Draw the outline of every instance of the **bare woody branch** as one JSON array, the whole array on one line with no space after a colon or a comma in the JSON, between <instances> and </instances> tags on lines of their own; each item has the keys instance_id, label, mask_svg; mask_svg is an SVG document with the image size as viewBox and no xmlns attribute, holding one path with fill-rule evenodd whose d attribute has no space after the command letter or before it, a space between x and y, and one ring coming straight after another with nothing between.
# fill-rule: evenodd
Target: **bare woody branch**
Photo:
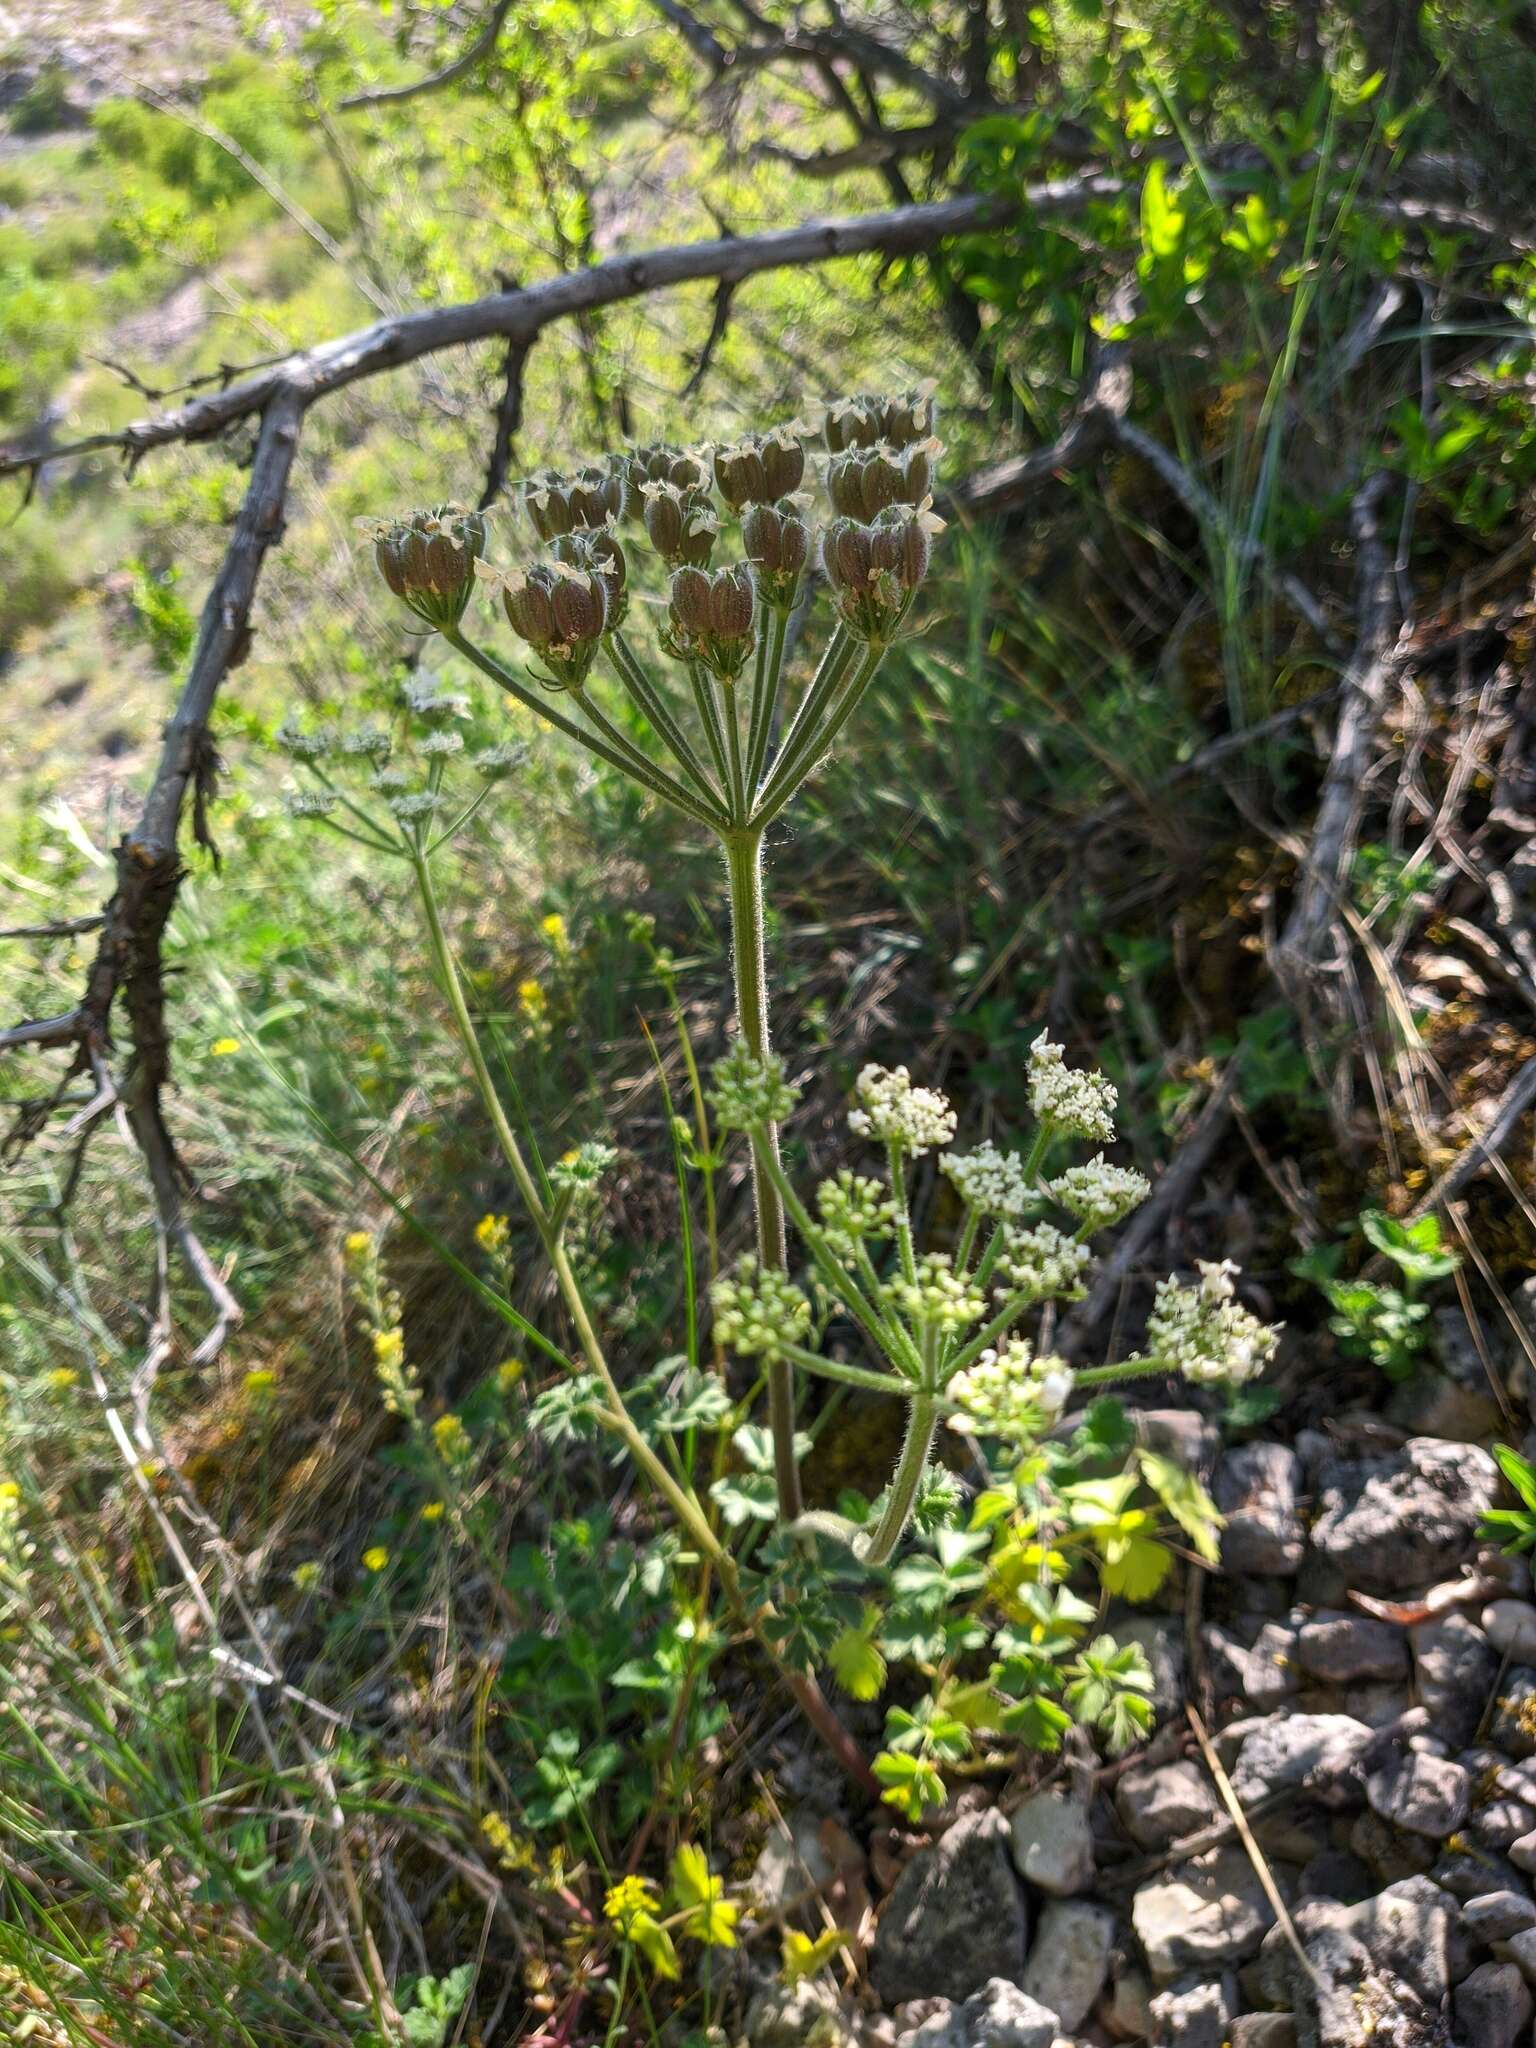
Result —
<instances>
[{"instance_id":1,"label":"bare woody branch","mask_svg":"<svg viewBox=\"0 0 1536 2048\"><path fill-rule=\"evenodd\" d=\"M338 103L342 110L351 111L399 104L450 85L470 72L493 52L511 5L511 0L497 0L482 31L456 59L425 77L396 87L368 90L345 97Z\"/></svg>"}]
</instances>

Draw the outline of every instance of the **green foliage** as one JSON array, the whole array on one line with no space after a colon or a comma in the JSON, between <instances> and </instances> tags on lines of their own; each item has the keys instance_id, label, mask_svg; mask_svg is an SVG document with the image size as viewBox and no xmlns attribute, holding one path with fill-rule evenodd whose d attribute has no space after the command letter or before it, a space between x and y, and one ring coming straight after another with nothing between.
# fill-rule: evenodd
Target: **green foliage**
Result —
<instances>
[{"instance_id":1,"label":"green foliage","mask_svg":"<svg viewBox=\"0 0 1536 2048\"><path fill-rule=\"evenodd\" d=\"M1375 1210L1362 1211L1358 1227L1368 1243L1397 1267L1404 1281L1401 1286L1340 1277L1346 1246L1322 1245L1292 1261L1291 1270L1321 1289L1334 1312L1328 1321L1347 1356L1367 1358L1394 1382L1410 1378L1426 1344L1431 1304L1419 1297L1420 1288L1457 1270L1461 1255L1443 1244L1439 1219L1432 1213L1408 1225Z\"/></svg>"},{"instance_id":2,"label":"green foliage","mask_svg":"<svg viewBox=\"0 0 1536 2048\"><path fill-rule=\"evenodd\" d=\"M1492 1509L1485 1514L1479 1528L1479 1535L1485 1541L1498 1543L1506 1554L1536 1553L1536 1467L1519 1453L1506 1445L1494 1445L1493 1453L1503 1476L1519 1503L1516 1507Z\"/></svg>"}]
</instances>

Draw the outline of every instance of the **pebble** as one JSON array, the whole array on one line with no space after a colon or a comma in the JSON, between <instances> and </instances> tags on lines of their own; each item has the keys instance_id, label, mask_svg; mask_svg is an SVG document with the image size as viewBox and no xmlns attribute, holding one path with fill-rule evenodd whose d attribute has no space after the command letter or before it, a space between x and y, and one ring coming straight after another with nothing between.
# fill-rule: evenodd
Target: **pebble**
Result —
<instances>
[{"instance_id":1,"label":"pebble","mask_svg":"<svg viewBox=\"0 0 1536 2048\"><path fill-rule=\"evenodd\" d=\"M1481 1628L1493 1648L1516 1664L1536 1667L1536 1607L1524 1601L1512 1599L1500 1599L1484 1607L1480 1617Z\"/></svg>"},{"instance_id":2,"label":"pebble","mask_svg":"<svg viewBox=\"0 0 1536 2048\"><path fill-rule=\"evenodd\" d=\"M1311 1532L1312 1548L1359 1590L1401 1597L1405 1590L1428 1584L1459 1569L1473 1548L1477 1526L1497 1496L1498 1476L1492 1457L1479 1447L1416 1436L1396 1451L1360 1457L1329 1457L1318 1470L1317 1513Z\"/></svg>"},{"instance_id":3,"label":"pebble","mask_svg":"<svg viewBox=\"0 0 1536 2048\"><path fill-rule=\"evenodd\" d=\"M1057 2014L1060 2027L1069 2032L1087 2019L1107 1980L1115 1932L1115 1915L1103 1907L1069 1899L1052 1899L1042 1910L1022 1984L1024 1991Z\"/></svg>"},{"instance_id":4,"label":"pebble","mask_svg":"<svg viewBox=\"0 0 1536 2048\"><path fill-rule=\"evenodd\" d=\"M1454 2007L1457 2024L1465 2040L1479 2048L1514 2048L1530 2025L1533 2009L1532 1993L1518 1968L1506 1962L1489 1962L1474 1968L1454 1992Z\"/></svg>"},{"instance_id":5,"label":"pebble","mask_svg":"<svg viewBox=\"0 0 1536 2048\"><path fill-rule=\"evenodd\" d=\"M1182 1761L1160 1766L1133 1769L1123 1772L1114 1786L1114 1802L1117 1813L1134 1842L1143 1849L1158 1849L1213 1823L1220 1815L1219 1803L1201 1771L1191 1762Z\"/></svg>"},{"instance_id":6,"label":"pebble","mask_svg":"<svg viewBox=\"0 0 1536 2048\"><path fill-rule=\"evenodd\" d=\"M1536 1904L1527 1896L1513 1891L1501 1890L1470 1900L1463 1906L1462 1923L1467 1932L1485 1945L1536 1929Z\"/></svg>"},{"instance_id":7,"label":"pebble","mask_svg":"<svg viewBox=\"0 0 1536 2048\"><path fill-rule=\"evenodd\" d=\"M1473 1742L1502 1661L1480 1629L1461 1613L1452 1614L1421 1624L1410 1631L1417 1693L1433 1727L1457 1748Z\"/></svg>"},{"instance_id":8,"label":"pebble","mask_svg":"<svg viewBox=\"0 0 1536 2048\"><path fill-rule=\"evenodd\" d=\"M1489 1944L1495 1957L1501 1961L1515 1966L1528 1983L1536 1982L1536 1930L1525 1930Z\"/></svg>"},{"instance_id":9,"label":"pebble","mask_svg":"<svg viewBox=\"0 0 1536 2048\"><path fill-rule=\"evenodd\" d=\"M1372 1772L1366 1780L1366 1798L1373 1811L1397 1827L1440 1841L1455 1833L1469 1815L1473 1780L1461 1766L1443 1759L1410 1751Z\"/></svg>"},{"instance_id":10,"label":"pebble","mask_svg":"<svg viewBox=\"0 0 1536 2048\"><path fill-rule=\"evenodd\" d=\"M1133 1901L1132 1920L1155 1982L1164 1985L1188 1970L1239 1962L1256 1953L1275 1917L1245 1851L1231 1846L1183 1864L1138 1889Z\"/></svg>"},{"instance_id":11,"label":"pebble","mask_svg":"<svg viewBox=\"0 0 1536 2048\"><path fill-rule=\"evenodd\" d=\"M1228 2048L1236 1989L1229 1977L1215 1978L1182 1978L1152 1999L1151 2005L1156 2041L1170 2048Z\"/></svg>"},{"instance_id":12,"label":"pebble","mask_svg":"<svg viewBox=\"0 0 1536 2048\"><path fill-rule=\"evenodd\" d=\"M1295 1653L1304 1672L1331 1685L1363 1680L1395 1680L1407 1676L1409 1665L1408 1649L1401 1629L1368 1616L1322 1610L1300 1626Z\"/></svg>"},{"instance_id":13,"label":"pebble","mask_svg":"<svg viewBox=\"0 0 1536 2048\"><path fill-rule=\"evenodd\" d=\"M1231 1774L1234 1793L1245 1808L1278 1789L1309 1789L1325 1804L1345 1803L1356 1794L1356 1765L1374 1737L1371 1728L1350 1716L1337 1714L1280 1714L1261 1721L1243 1741Z\"/></svg>"},{"instance_id":14,"label":"pebble","mask_svg":"<svg viewBox=\"0 0 1536 2048\"><path fill-rule=\"evenodd\" d=\"M877 1924L870 1975L879 1996L890 2007L915 1998L938 1996L961 2002L996 1977L1017 1984L1026 1962L1028 1925L1025 1901L1008 1856L1009 1824L1000 1811L989 1809L960 1818L933 1845L918 1851L894 1885Z\"/></svg>"},{"instance_id":15,"label":"pebble","mask_svg":"<svg viewBox=\"0 0 1536 2048\"><path fill-rule=\"evenodd\" d=\"M1081 1802L1052 1792L1040 1792L1025 1801L1013 1815L1011 1835L1012 1855L1017 1869L1027 1881L1048 1894L1060 1897L1083 1891L1092 1883L1094 1872L1093 1837L1087 1809Z\"/></svg>"},{"instance_id":16,"label":"pebble","mask_svg":"<svg viewBox=\"0 0 1536 2048\"><path fill-rule=\"evenodd\" d=\"M993 1977L962 2002L946 2004L913 2030L897 2036L896 2048L1052 2048L1059 2035L1057 2015L1032 1999L1013 1982Z\"/></svg>"}]
</instances>

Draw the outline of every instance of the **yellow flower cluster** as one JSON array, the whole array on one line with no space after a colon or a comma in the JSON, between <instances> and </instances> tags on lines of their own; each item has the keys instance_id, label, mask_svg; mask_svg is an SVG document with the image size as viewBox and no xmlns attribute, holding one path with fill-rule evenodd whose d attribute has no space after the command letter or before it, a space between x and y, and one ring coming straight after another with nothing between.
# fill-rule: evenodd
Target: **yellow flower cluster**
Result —
<instances>
[{"instance_id":1,"label":"yellow flower cluster","mask_svg":"<svg viewBox=\"0 0 1536 2048\"><path fill-rule=\"evenodd\" d=\"M505 1252L510 1238L510 1223L507 1215L487 1213L475 1225L474 1236L480 1248L491 1256L498 1256Z\"/></svg>"}]
</instances>

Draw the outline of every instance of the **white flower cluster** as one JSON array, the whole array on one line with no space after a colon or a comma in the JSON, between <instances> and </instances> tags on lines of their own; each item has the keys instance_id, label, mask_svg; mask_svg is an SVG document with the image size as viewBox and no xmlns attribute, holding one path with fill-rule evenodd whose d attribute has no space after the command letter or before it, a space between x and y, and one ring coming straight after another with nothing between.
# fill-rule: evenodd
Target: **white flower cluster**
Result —
<instances>
[{"instance_id":1,"label":"white flower cluster","mask_svg":"<svg viewBox=\"0 0 1536 2048\"><path fill-rule=\"evenodd\" d=\"M524 743L508 741L490 746L474 756L473 765L486 780L497 780L519 767L527 757L528 749Z\"/></svg>"},{"instance_id":2,"label":"white flower cluster","mask_svg":"<svg viewBox=\"0 0 1536 2048\"><path fill-rule=\"evenodd\" d=\"M1064 1062L1064 1048L1051 1042L1043 1034L1030 1046L1029 1077L1031 1104L1035 1115L1043 1124L1099 1142L1111 1142L1116 1136L1113 1115L1118 1100L1116 1087L1101 1073L1069 1069Z\"/></svg>"},{"instance_id":3,"label":"white flower cluster","mask_svg":"<svg viewBox=\"0 0 1536 2048\"><path fill-rule=\"evenodd\" d=\"M1264 1324L1236 1300L1233 1276L1239 1271L1233 1261L1198 1261L1199 1283L1191 1287L1171 1277L1157 1286L1154 1306L1147 1325L1147 1355L1161 1360L1195 1384L1240 1383L1259 1376L1273 1357L1279 1342L1279 1328Z\"/></svg>"},{"instance_id":4,"label":"white flower cluster","mask_svg":"<svg viewBox=\"0 0 1536 2048\"><path fill-rule=\"evenodd\" d=\"M603 1141L589 1139L567 1153L549 1169L550 1180L557 1192L568 1192L573 1202L595 1196L602 1178L613 1166L618 1156L616 1148Z\"/></svg>"},{"instance_id":5,"label":"white flower cluster","mask_svg":"<svg viewBox=\"0 0 1536 2048\"><path fill-rule=\"evenodd\" d=\"M958 1120L946 1097L937 1091L913 1086L905 1065L890 1070L870 1063L861 1070L855 1087L861 1105L849 1113L849 1126L858 1136L895 1143L905 1152L918 1158L931 1149L948 1145L954 1138Z\"/></svg>"},{"instance_id":6,"label":"white flower cluster","mask_svg":"<svg viewBox=\"0 0 1536 2048\"><path fill-rule=\"evenodd\" d=\"M428 757L443 757L455 755L464 749L463 735L455 731L442 729L430 733L421 740L419 750L422 755Z\"/></svg>"},{"instance_id":7,"label":"white flower cluster","mask_svg":"<svg viewBox=\"0 0 1536 2048\"><path fill-rule=\"evenodd\" d=\"M1028 1341L1016 1336L998 1350L985 1350L973 1366L957 1375L947 1391L959 1410L950 1417L951 1426L966 1433L996 1437L1021 1445L1035 1442L1056 1422L1067 1404L1074 1382L1073 1370L1056 1356L1035 1357Z\"/></svg>"},{"instance_id":8,"label":"white flower cluster","mask_svg":"<svg viewBox=\"0 0 1536 2048\"><path fill-rule=\"evenodd\" d=\"M775 1055L765 1061L752 1054L743 1039L735 1039L728 1053L713 1067L711 1101L722 1128L747 1130L784 1121L793 1109L799 1091L786 1081L782 1061Z\"/></svg>"},{"instance_id":9,"label":"white flower cluster","mask_svg":"<svg viewBox=\"0 0 1536 2048\"><path fill-rule=\"evenodd\" d=\"M403 695L408 709L417 716L434 719L463 715L469 709L469 698L462 693L444 689L434 677L413 678L405 684Z\"/></svg>"},{"instance_id":10,"label":"white flower cluster","mask_svg":"<svg viewBox=\"0 0 1536 2048\"><path fill-rule=\"evenodd\" d=\"M344 730L339 737L339 750L345 756L376 760L387 758L391 751L393 743L390 733L383 727L370 723Z\"/></svg>"},{"instance_id":11,"label":"white flower cluster","mask_svg":"<svg viewBox=\"0 0 1536 2048\"><path fill-rule=\"evenodd\" d=\"M938 1252L926 1254L916 1262L916 1279L911 1281L899 1276L890 1281L887 1290L911 1320L928 1328L951 1336L974 1326L986 1310L986 1299L966 1275L955 1272L950 1254Z\"/></svg>"},{"instance_id":12,"label":"white flower cluster","mask_svg":"<svg viewBox=\"0 0 1536 2048\"><path fill-rule=\"evenodd\" d=\"M715 1331L721 1343L743 1356L760 1356L769 1361L783 1357L787 1346L801 1341L809 1329L812 1308L806 1296L780 1271L760 1268L756 1259L746 1255L739 1262L734 1276L717 1279L711 1290Z\"/></svg>"},{"instance_id":13,"label":"white flower cluster","mask_svg":"<svg viewBox=\"0 0 1536 2048\"><path fill-rule=\"evenodd\" d=\"M296 818L311 818L325 816L335 808L339 801L337 794L326 791L303 790L285 793L283 799L284 807L289 816Z\"/></svg>"},{"instance_id":14,"label":"white flower cluster","mask_svg":"<svg viewBox=\"0 0 1536 2048\"><path fill-rule=\"evenodd\" d=\"M1100 1153L1087 1163L1070 1168L1049 1183L1050 1194L1076 1217L1089 1235L1119 1221L1148 1197L1150 1183L1139 1172L1108 1163Z\"/></svg>"},{"instance_id":15,"label":"white flower cluster","mask_svg":"<svg viewBox=\"0 0 1536 2048\"><path fill-rule=\"evenodd\" d=\"M1048 1222L1025 1228L1008 1228L995 1270L1008 1285L995 1290L999 1296L1023 1293L1038 1301L1060 1296L1074 1289L1092 1257L1087 1247Z\"/></svg>"},{"instance_id":16,"label":"white flower cluster","mask_svg":"<svg viewBox=\"0 0 1536 2048\"><path fill-rule=\"evenodd\" d=\"M1027 1213L1035 1198L1024 1176L1022 1161L1015 1155L1002 1153L992 1141L984 1141L969 1153L947 1155L940 1164L968 1209L996 1218L1018 1218Z\"/></svg>"},{"instance_id":17,"label":"white flower cluster","mask_svg":"<svg viewBox=\"0 0 1536 2048\"><path fill-rule=\"evenodd\" d=\"M410 823L430 817L440 806L440 796L425 790L394 795L388 799L388 807L396 820L402 823Z\"/></svg>"},{"instance_id":18,"label":"white flower cluster","mask_svg":"<svg viewBox=\"0 0 1536 2048\"><path fill-rule=\"evenodd\" d=\"M306 730L290 715L277 730L274 736L278 747L296 759L311 761L321 759L333 752L337 743L336 727L328 724Z\"/></svg>"},{"instance_id":19,"label":"white flower cluster","mask_svg":"<svg viewBox=\"0 0 1536 2048\"><path fill-rule=\"evenodd\" d=\"M845 1168L817 1188L817 1207L829 1243L839 1258L852 1259L860 1242L868 1238L889 1238L897 1219L897 1209L885 1184Z\"/></svg>"}]
</instances>

